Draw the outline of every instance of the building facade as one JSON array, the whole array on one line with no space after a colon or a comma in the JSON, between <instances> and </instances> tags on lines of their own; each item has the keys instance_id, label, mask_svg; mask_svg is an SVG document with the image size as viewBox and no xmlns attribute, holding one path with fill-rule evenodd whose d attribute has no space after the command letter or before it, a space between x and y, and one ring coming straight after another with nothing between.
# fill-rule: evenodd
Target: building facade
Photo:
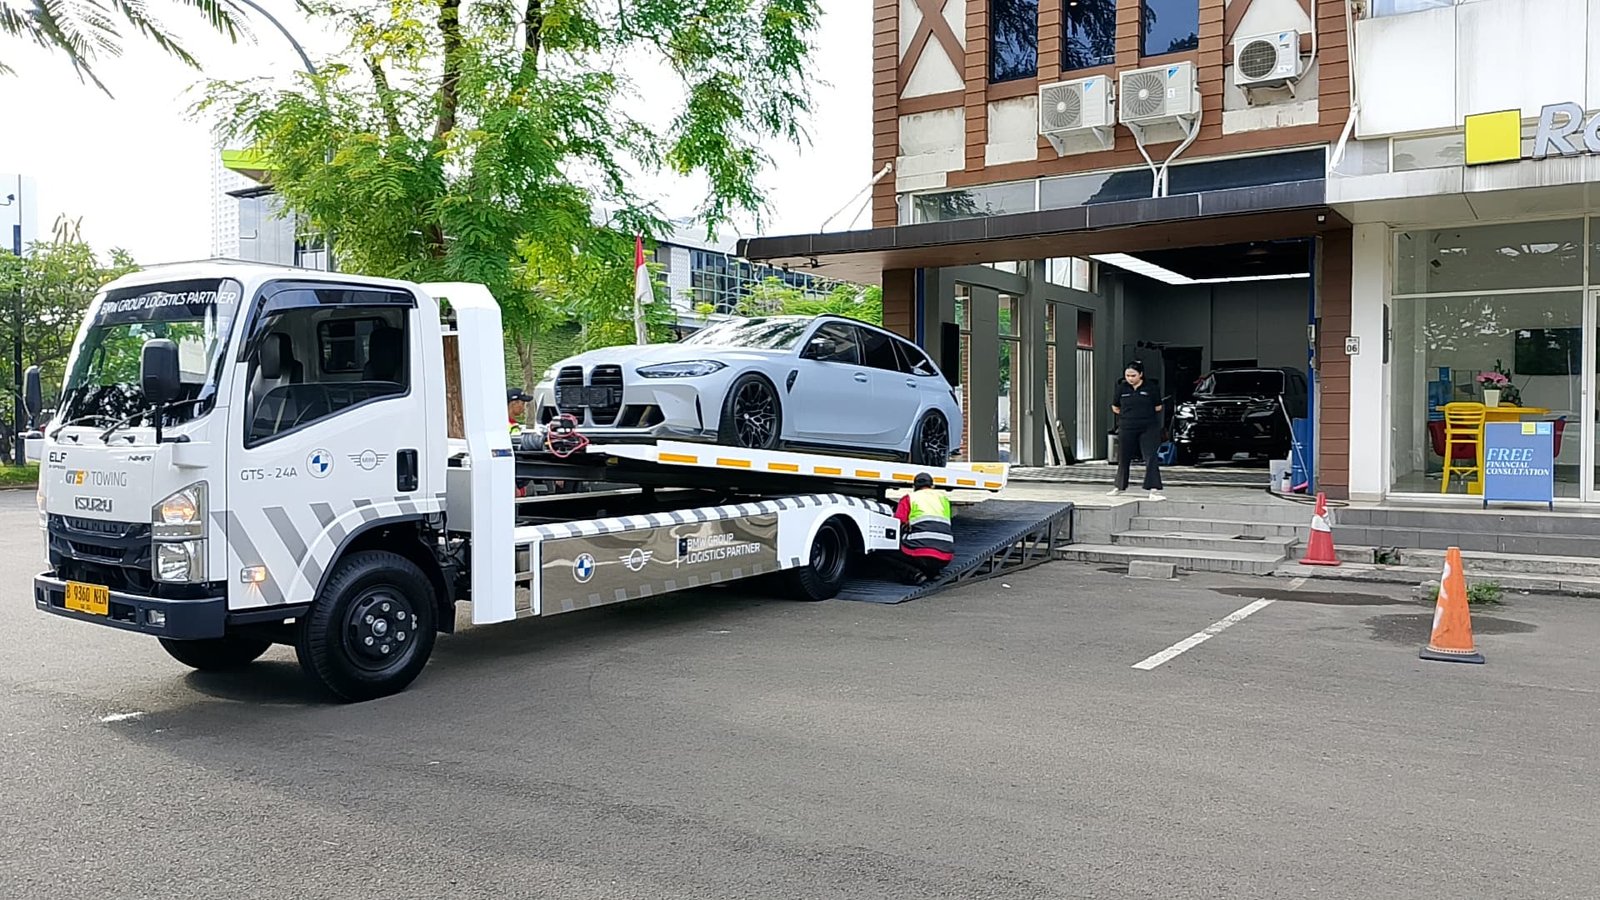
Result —
<instances>
[{"instance_id":1,"label":"building facade","mask_svg":"<svg viewBox=\"0 0 1600 900\"><path fill-rule=\"evenodd\" d=\"M874 172L892 172L875 183L871 231L757 238L741 249L754 259L853 280L881 279L888 323L933 352L961 383L971 428L967 445L975 459L996 454L1025 465L1108 454L1109 394L1127 361L1139 358L1160 380L1175 408L1211 370L1254 367L1298 369L1313 387L1297 417L1299 467L1333 497L1349 493L1349 468L1351 228L1326 202L1328 157L1351 119L1349 19L1355 14L1342 0L874 0Z\"/></svg>"},{"instance_id":2,"label":"building facade","mask_svg":"<svg viewBox=\"0 0 1600 900\"><path fill-rule=\"evenodd\" d=\"M1585 0L1382 0L1354 22L1355 114L1349 140L1335 148L1328 190L1329 205L1354 225L1354 267L1352 392L1363 400L1351 407L1351 491L1356 497L1439 494L1444 483L1443 404L1454 400L1490 401L1481 379L1502 376L1493 419L1542 430L1553 439L1557 502L1600 502L1596 380L1600 290L1600 80L1600 2Z\"/></svg>"}]
</instances>

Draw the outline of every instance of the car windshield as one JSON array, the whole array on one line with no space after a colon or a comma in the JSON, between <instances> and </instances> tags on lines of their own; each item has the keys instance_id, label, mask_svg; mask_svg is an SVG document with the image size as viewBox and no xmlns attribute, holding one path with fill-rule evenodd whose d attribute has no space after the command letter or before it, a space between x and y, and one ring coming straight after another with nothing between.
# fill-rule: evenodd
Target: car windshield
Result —
<instances>
[{"instance_id":1,"label":"car windshield","mask_svg":"<svg viewBox=\"0 0 1600 900\"><path fill-rule=\"evenodd\" d=\"M1284 392L1283 374L1277 371L1263 370L1217 371L1207 376L1196 389L1196 395L1213 396L1275 396Z\"/></svg>"},{"instance_id":2,"label":"car windshield","mask_svg":"<svg viewBox=\"0 0 1600 900\"><path fill-rule=\"evenodd\" d=\"M140 383L142 345L151 339L168 338L178 345L182 391L168 404L163 424L171 425L189 421L207 412L213 404L223 351L240 301L241 286L233 280L206 279L120 289L106 293L90 311L91 321L72 355L57 416L58 423L106 424L127 418L132 425L151 424Z\"/></svg>"},{"instance_id":3,"label":"car windshield","mask_svg":"<svg viewBox=\"0 0 1600 900\"><path fill-rule=\"evenodd\" d=\"M682 343L707 346L775 350L791 350L796 346L809 324L809 320L801 318L782 318L764 317L723 322L704 328L685 339Z\"/></svg>"}]
</instances>

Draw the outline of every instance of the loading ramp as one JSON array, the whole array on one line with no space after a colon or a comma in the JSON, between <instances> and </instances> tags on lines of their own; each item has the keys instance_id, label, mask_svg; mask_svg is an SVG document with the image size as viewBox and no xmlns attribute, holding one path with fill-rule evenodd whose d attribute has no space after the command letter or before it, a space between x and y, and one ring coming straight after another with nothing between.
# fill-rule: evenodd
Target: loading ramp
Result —
<instances>
[{"instance_id":1,"label":"loading ramp","mask_svg":"<svg viewBox=\"0 0 1600 900\"><path fill-rule=\"evenodd\" d=\"M861 562L839 593L840 599L889 604L895 604L925 597L945 589L1014 573L1055 559L1072 541L1072 503L988 500L981 503L957 507L952 521L957 555L939 578L920 585L906 585L894 579L884 567L874 565L870 558Z\"/></svg>"}]
</instances>

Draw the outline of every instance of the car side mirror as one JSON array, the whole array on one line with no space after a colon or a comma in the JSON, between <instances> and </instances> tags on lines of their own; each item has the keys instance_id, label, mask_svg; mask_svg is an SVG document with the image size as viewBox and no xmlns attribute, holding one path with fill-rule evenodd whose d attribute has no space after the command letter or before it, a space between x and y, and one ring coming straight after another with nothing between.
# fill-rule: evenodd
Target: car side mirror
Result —
<instances>
[{"instance_id":1,"label":"car side mirror","mask_svg":"<svg viewBox=\"0 0 1600 900\"><path fill-rule=\"evenodd\" d=\"M31 366L26 369L24 376L24 407L31 421L36 421L42 410L42 398L41 371L38 366Z\"/></svg>"},{"instance_id":2,"label":"car side mirror","mask_svg":"<svg viewBox=\"0 0 1600 900\"><path fill-rule=\"evenodd\" d=\"M170 339L151 339L142 346L140 376L142 389L147 401L156 406L164 405L177 397L182 388L178 345Z\"/></svg>"}]
</instances>

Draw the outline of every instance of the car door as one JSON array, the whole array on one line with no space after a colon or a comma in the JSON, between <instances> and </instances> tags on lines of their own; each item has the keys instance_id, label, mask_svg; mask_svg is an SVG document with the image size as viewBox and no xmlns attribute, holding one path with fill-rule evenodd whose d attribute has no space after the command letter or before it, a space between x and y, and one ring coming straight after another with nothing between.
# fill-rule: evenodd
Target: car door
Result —
<instances>
[{"instance_id":1,"label":"car door","mask_svg":"<svg viewBox=\"0 0 1600 900\"><path fill-rule=\"evenodd\" d=\"M896 339L883 331L858 326L863 360L869 371L872 387L874 426L870 438L876 447L900 450L908 448L911 434L923 407L923 398L915 377L902 370L902 360L895 347Z\"/></svg>"},{"instance_id":2,"label":"car door","mask_svg":"<svg viewBox=\"0 0 1600 900\"><path fill-rule=\"evenodd\" d=\"M790 425L787 431L793 440L832 446L858 445L868 440L873 429L872 377L862 362L858 330L847 322L825 321L820 323L802 345L793 380L784 395L784 415Z\"/></svg>"}]
</instances>

